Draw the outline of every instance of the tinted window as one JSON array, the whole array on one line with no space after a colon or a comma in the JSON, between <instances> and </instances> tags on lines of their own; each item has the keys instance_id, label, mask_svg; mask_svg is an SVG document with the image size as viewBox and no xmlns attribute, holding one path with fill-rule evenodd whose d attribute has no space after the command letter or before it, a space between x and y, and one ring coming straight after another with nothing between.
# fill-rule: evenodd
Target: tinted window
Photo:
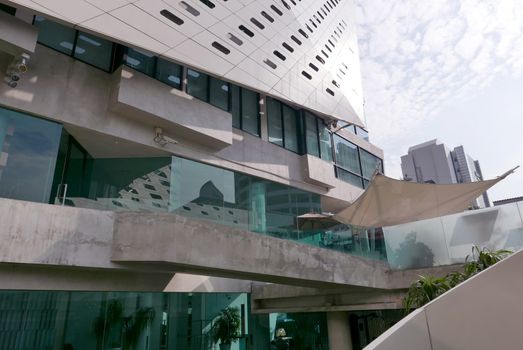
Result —
<instances>
[{"instance_id":1,"label":"tinted window","mask_svg":"<svg viewBox=\"0 0 523 350\"><path fill-rule=\"evenodd\" d=\"M210 77L210 89L209 102L213 105L228 112L229 108L229 84L223 81L216 78Z\"/></svg>"},{"instance_id":2,"label":"tinted window","mask_svg":"<svg viewBox=\"0 0 523 350\"><path fill-rule=\"evenodd\" d=\"M124 60L125 64L132 68L137 70L150 76L154 76L155 67L155 63L156 59L154 55L137 49L128 48Z\"/></svg>"},{"instance_id":3,"label":"tinted window","mask_svg":"<svg viewBox=\"0 0 523 350\"><path fill-rule=\"evenodd\" d=\"M240 99L241 99L240 87L239 87L235 85L231 85L230 87L231 93L231 105L232 123L233 127L237 128L241 128L241 103Z\"/></svg>"},{"instance_id":4,"label":"tinted window","mask_svg":"<svg viewBox=\"0 0 523 350\"><path fill-rule=\"evenodd\" d=\"M285 148L297 153L299 152L300 148L299 138L298 115L299 115L297 111L283 104L283 111L284 133L284 142Z\"/></svg>"},{"instance_id":5,"label":"tinted window","mask_svg":"<svg viewBox=\"0 0 523 350\"><path fill-rule=\"evenodd\" d=\"M79 32L73 56L78 59L104 70L109 71L111 67L113 48L113 43L109 41L83 32Z\"/></svg>"},{"instance_id":6,"label":"tinted window","mask_svg":"<svg viewBox=\"0 0 523 350\"><path fill-rule=\"evenodd\" d=\"M267 110L268 128L268 132L269 142L276 144L283 147L283 129L281 111L281 103L271 98L267 98Z\"/></svg>"},{"instance_id":7,"label":"tinted window","mask_svg":"<svg viewBox=\"0 0 523 350\"><path fill-rule=\"evenodd\" d=\"M307 153L319 157L320 155L319 149L318 132L316 118L315 116L309 113L305 113L306 135L306 141Z\"/></svg>"},{"instance_id":8,"label":"tinted window","mask_svg":"<svg viewBox=\"0 0 523 350\"><path fill-rule=\"evenodd\" d=\"M357 146L335 134L333 136L335 155L335 162L339 165L346 169L351 171L359 175L361 174L358 149Z\"/></svg>"},{"instance_id":9,"label":"tinted window","mask_svg":"<svg viewBox=\"0 0 523 350\"><path fill-rule=\"evenodd\" d=\"M321 158L328 161L332 161L332 155L331 136L326 125L319 119L317 119L318 128L319 132L320 144L320 154Z\"/></svg>"},{"instance_id":10,"label":"tinted window","mask_svg":"<svg viewBox=\"0 0 523 350\"><path fill-rule=\"evenodd\" d=\"M208 77L206 74L189 69L187 71L187 93L195 97L204 101L208 101Z\"/></svg>"},{"instance_id":11,"label":"tinted window","mask_svg":"<svg viewBox=\"0 0 523 350\"><path fill-rule=\"evenodd\" d=\"M259 98L257 93L245 89L241 89L241 95L242 103L241 101L242 124L242 129L252 134L259 136Z\"/></svg>"},{"instance_id":12,"label":"tinted window","mask_svg":"<svg viewBox=\"0 0 523 350\"><path fill-rule=\"evenodd\" d=\"M156 72L156 78L161 81L169 85L179 89L181 88L182 72L182 66L175 63L158 58Z\"/></svg>"},{"instance_id":13,"label":"tinted window","mask_svg":"<svg viewBox=\"0 0 523 350\"><path fill-rule=\"evenodd\" d=\"M76 35L76 31L73 29L48 20L39 16L35 17L34 25L39 28L38 41L44 45L69 55L72 54L73 47Z\"/></svg>"}]
</instances>

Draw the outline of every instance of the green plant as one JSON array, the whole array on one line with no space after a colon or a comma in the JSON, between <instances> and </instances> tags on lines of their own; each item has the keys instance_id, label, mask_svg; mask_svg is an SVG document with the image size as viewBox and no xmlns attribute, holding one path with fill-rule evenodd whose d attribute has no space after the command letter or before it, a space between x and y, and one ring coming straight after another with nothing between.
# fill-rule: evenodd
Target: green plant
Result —
<instances>
[{"instance_id":1,"label":"green plant","mask_svg":"<svg viewBox=\"0 0 523 350\"><path fill-rule=\"evenodd\" d=\"M239 309L238 307L227 307L220 312L213 325L212 334L213 339L214 343L218 343L219 340L221 344L230 344L237 341L240 335L240 327L241 321Z\"/></svg>"},{"instance_id":2,"label":"green plant","mask_svg":"<svg viewBox=\"0 0 523 350\"><path fill-rule=\"evenodd\" d=\"M446 277L437 278L432 276L419 276L420 278L411 285L403 301L405 311L408 313L411 309L420 307L444 293L451 288L446 278Z\"/></svg>"},{"instance_id":3,"label":"green plant","mask_svg":"<svg viewBox=\"0 0 523 350\"><path fill-rule=\"evenodd\" d=\"M409 313L412 309L421 307L432 300L471 277L502 260L513 252L509 250L498 250L494 251L486 248L481 249L476 246L472 246L472 254L467 256L463 268L463 272L457 271L449 274L444 277L437 278L432 276L419 276L420 278L412 284L403 300L403 305L406 313Z\"/></svg>"},{"instance_id":4,"label":"green plant","mask_svg":"<svg viewBox=\"0 0 523 350\"><path fill-rule=\"evenodd\" d=\"M154 320L154 309L150 307L145 308L139 308L134 314L124 318L124 329L125 349L132 349L137 342L139 338L142 331L153 318Z\"/></svg>"},{"instance_id":5,"label":"green plant","mask_svg":"<svg viewBox=\"0 0 523 350\"><path fill-rule=\"evenodd\" d=\"M93 328L97 341L97 348L103 348L105 344L111 344L112 347L122 347L125 349L132 349L136 344L143 329L147 326L148 322L154 318L154 309L150 307L144 308L140 308L130 315L125 317L123 311L123 305L121 301L117 299L112 299L107 302L107 306L104 315L96 318L94 322ZM108 339L112 334L112 342ZM117 335L117 339L113 338Z\"/></svg>"}]
</instances>

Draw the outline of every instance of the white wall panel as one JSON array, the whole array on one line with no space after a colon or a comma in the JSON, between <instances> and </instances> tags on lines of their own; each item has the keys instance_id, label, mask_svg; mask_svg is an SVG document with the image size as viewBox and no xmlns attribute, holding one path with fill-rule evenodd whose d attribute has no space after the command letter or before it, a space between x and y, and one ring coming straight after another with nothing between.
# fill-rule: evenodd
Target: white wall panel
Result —
<instances>
[{"instance_id":1,"label":"white wall panel","mask_svg":"<svg viewBox=\"0 0 523 350\"><path fill-rule=\"evenodd\" d=\"M356 36L353 30L355 10L351 0L243 0L229 1L211 0L206 4L198 0L31 0L13 0L14 4L35 9L49 16L89 30L123 43L145 49L216 76L220 76L264 93L277 95L285 100L302 104L307 108L341 119L361 125L363 105ZM160 13L165 9L180 19L171 20ZM343 68L345 75L339 71L344 63L349 69ZM295 36L302 44L296 43L290 36ZM278 58L274 51L279 52L285 59ZM310 75L310 79L302 75L303 70ZM321 56L323 63L319 62L316 56ZM318 71L310 67L310 63L317 67ZM335 79L340 88L331 83ZM241 77L243 71L247 76Z\"/></svg>"}]
</instances>

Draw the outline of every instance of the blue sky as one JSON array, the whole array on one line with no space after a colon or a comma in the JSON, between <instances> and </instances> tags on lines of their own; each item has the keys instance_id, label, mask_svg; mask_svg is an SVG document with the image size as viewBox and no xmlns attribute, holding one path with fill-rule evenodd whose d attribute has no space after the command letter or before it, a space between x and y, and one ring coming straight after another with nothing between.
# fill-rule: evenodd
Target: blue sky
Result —
<instances>
[{"instance_id":1,"label":"blue sky","mask_svg":"<svg viewBox=\"0 0 523 350\"><path fill-rule=\"evenodd\" d=\"M385 149L386 174L396 178L401 177L400 156L406 153L409 146L436 138L445 143L451 148L463 144L467 153L480 161L485 178L492 178L517 165L523 164L523 0L412 0L408 1L356 0L358 12L358 32L366 118L372 142ZM489 191L491 200L519 196L523 196L523 168L519 170Z\"/></svg>"}]
</instances>

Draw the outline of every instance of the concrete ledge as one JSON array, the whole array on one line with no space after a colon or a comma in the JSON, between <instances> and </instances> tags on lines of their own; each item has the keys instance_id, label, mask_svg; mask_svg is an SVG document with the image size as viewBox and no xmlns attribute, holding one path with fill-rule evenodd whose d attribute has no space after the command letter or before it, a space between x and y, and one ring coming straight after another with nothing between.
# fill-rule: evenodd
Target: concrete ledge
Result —
<instances>
[{"instance_id":1,"label":"concrete ledge","mask_svg":"<svg viewBox=\"0 0 523 350\"><path fill-rule=\"evenodd\" d=\"M147 120L164 129L165 133L174 138L185 139L204 145L214 150L219 150L231 145L233 140L232 131L232 114L201 101L181 91L171 87L146 75L125 66L123 66L114 73L117 77L114 97L115 99L109 107L112 110L128 117L143 121Z\"/></svg>"},{"instance_id":2,"label":"concrete ledge","mask_svg":"<svg viewBox=\"0 0 523 350\"><path fill-rule=\"evenodd\" d=\"M208 222L190 219L172 214L128 213L118 213L115 223L112 261L120 263L135 263L149 264L156 269L177 270L196 273L203 271L216 276L241 278L278 283L317 286L356 285L377 288L387 288L386 263L368 260L337 252L253 233Z\"/></svg>"}]
</instances>

